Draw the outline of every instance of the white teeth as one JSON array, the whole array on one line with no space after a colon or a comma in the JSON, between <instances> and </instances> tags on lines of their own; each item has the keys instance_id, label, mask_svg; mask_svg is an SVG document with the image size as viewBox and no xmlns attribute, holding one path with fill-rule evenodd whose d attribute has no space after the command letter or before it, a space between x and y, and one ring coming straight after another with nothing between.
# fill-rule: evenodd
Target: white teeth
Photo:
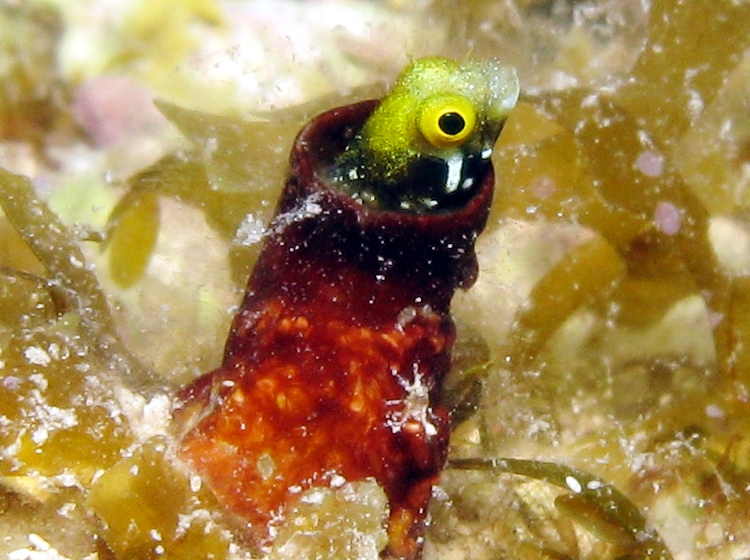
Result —
<instances>
[{"instance_id":1,"label":"white teeth","mask_svg":"<svg viewBox=\"0 0 750 560\"><path fill-rule=\"evenodd\" d=\"M482 150L481 154L480 152L481 159L485 160L490 158L492 156L493 152L493 148L489 147Z\"/></svg>"},{"instance_id":2,"label":"white teeth","mask_svg":"<svg viewBox=\"0 0 750 560\"><path fill-rule=\"evenodd\" d=\"M447 160L448 174L446 182L446 192L450 194L458 190L461 177L464 160L462 155L459 153L450 156Z\"/></svg>"}]
</instances>

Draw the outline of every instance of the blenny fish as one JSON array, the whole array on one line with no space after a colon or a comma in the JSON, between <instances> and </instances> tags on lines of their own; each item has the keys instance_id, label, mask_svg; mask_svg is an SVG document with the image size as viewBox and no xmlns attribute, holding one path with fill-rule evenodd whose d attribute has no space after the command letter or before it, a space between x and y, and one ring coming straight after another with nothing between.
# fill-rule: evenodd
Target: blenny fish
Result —
<instances>
[{"instance_id":1,"label":"blenny fish","mask_svg":"<svg viewBox=\"0 0 750 560\"><path fill-rule=\"evenodd\" d=\"M277 527L302 490L373 478L384 488L390 507L384 558L421 558L427 506L447 457L450 429L448 412L440 403L441 384L450 367L455 331L449 307L455 290L472 286L479 271L473 245L487 222L495 181L490 157L499 134L520 93L516 71L493 60L460 64L441 58L425 58L409 64L385 99L359 102L322 113L302 129L292 148L288 179L228 337L222 365L178 391L175 415L184 428L178 454L198 473L224 507L242 523L250 540L262 551L268 551Z\"/></svg>"}]
</instances>

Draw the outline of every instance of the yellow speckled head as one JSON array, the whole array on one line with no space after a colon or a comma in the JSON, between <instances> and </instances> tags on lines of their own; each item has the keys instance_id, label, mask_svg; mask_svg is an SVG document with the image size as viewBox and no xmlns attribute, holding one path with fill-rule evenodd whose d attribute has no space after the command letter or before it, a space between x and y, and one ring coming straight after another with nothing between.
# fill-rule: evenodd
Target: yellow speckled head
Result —
<instances>
[{"instance_id":1,"label":"yellow speckled head","mask_svg":"<svg viewBox=\"0 0 750 560\"><path fill-rule=\"evenodd\" d=\"M349 188L366 203L398 209L423 211L441 205L440 192L419 193L415 191L410 180L415 173L423 177L427 175L442 182L442 192L447 196L473 186L475 175L485 168L500 130L519 95L519 82L514 68L500 65L497 61L471 62L461 65L447 59L434 57L416 60L405 69L390 92L366 122L358 137L340 162L339 177L348 177Z\"/></svg>"}]
</instances>

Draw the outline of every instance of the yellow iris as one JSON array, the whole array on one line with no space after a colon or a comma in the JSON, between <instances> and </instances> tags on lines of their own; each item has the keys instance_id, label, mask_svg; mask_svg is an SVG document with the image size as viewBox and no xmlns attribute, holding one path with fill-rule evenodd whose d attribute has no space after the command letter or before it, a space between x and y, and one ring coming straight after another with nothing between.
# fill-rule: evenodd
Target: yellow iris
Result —
<instances>
[{"instance_id":1,"label":"yellow iris","mask_svg":"<svg viewBox=\"0 0 750 560\"><path fill-rule=\"evenodd\" d=\"M476 122L476 112L471 102L463 96L457 95L437 95L424 100L417 115L418 128L424 138L432 145L438 148L453 146L460 143L468 137L474 129Z\"/></svg>"}]
</instances>

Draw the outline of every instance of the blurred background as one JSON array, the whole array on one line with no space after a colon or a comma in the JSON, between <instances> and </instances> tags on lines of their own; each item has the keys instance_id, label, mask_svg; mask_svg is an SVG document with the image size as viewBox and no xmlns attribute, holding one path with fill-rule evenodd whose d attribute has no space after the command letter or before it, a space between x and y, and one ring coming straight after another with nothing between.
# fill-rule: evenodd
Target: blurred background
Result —
<instances>
[{"instance_id":1,"label":"blurred background","mask_svg":"<svg viewBox=\"0 0 750 560\"><path fill-rule=\"evenodd\" d=\"M750 192L750 4L725 0L588 0L5 0L0 7L0 167L29 178L37 192L79 241L109 303L118 334L138 361L173 388L218 365L227 331L285 176L289 146L300 127L320 110L381 94L410 59L435 54L461 60L493 57L518 68L523 93L493 156L498 184L489 225L478 243L480 279L453 302L459 337L445 399L454 409L453 457L516 457L569 465L602 478L625 494L677 560L750 557L750 415ZM141 395L132 386L127 397L88 378L108 362L90 348L78 351L75 312L56 306L47 293L50 264L30 250L26 234L5 217L0 219L0 422L1 550L11 558L84 558L207 557L184 532L155 552L148 516L134 533L110 505L129 463L159 465L168 441L168 399ZM436 495L425 559L666 558L641 546L620 513L606 519L593 505L570 504L562 491L533 477L448 469ZM222 532L217 550L226 557L251 557L234 538ZM170 507L184 516L211 505L183 509L189 498ZM83 459L72 451L71 442L94 450ZM354 557L345 546L321 557ZM147 501L151 489L127 490Z\"/></svg>"}]
</instances>

